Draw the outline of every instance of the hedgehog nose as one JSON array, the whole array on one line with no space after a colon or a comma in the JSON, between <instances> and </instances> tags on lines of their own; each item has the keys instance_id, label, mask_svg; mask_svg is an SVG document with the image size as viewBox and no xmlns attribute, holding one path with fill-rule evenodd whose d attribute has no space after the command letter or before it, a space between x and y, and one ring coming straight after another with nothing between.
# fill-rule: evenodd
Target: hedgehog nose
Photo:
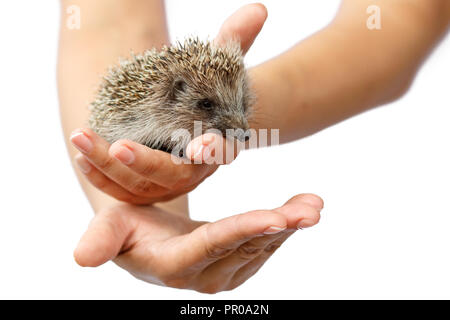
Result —
<instances>
[{"instance_id":1,"label":"hedgehog nose","mask_svg":"<svg viewBox=\"0 0 450 320\"><path fill-rule=\"evenodd\" d=\"M244 142L249 140L251 135L252 134L248 131L249 130L245 131L241 129L239 129L235 131L235 136L239 141Z\"/></svg>"}]
</instances>

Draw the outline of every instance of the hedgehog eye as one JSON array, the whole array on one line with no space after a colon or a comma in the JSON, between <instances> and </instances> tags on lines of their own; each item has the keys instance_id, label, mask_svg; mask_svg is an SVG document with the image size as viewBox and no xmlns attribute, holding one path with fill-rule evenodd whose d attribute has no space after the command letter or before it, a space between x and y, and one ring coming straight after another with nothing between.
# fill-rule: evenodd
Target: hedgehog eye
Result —
<instances>
[{"instance_id":1,"label":"hedgehog eye","mask_svg":"<svg viewBox=\"0 0 450 320\"><path fill-rule=\"evenodd\" d=\"M174 88L175 90L180 92L184 92L186 88L186 83L182 80L179 79L174 82Z\"/></svg>"},{"instance_id":2,"label":"hedgehog eye","mask_svg":"<svg viewBox=\"0 0 450 320\"><path fill-rule=\"evenodd\" d=\"M198 107L205 110L210 110L214 107L214 103L210 100L208 99L203 99L199 101L198 100L197 105Z\"/></svg>"}]
</instances>

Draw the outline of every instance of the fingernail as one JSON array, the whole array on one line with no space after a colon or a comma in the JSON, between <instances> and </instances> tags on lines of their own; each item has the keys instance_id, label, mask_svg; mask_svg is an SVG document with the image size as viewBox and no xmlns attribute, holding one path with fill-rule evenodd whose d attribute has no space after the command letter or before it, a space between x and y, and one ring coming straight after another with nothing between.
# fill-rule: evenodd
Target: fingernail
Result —
<instances>
[{"instance_id":1,"label":"fingernail","mask_svg":"<svg viewBox=\"0 0 450 320\"><path fill-rule=\"evenodd\" d=\"M215 136L211 134L212 135L206 135L202 136L202 143L205 144L210 144L215 141Z\"/></svg>"},{"instance_id":2,"label":"fingernail","mask_svg":"<svg viewBox=\"0 0 450 320\"><path fill-rule=\"evenodd\" d=\"M301 229L310 227L316 224L316 222L312 220L308 219L303 219L297 223L297 229L301 230Z\"/></svg>"},{"instance_id":3,"label":"fingernail","mask_svg":"<svg viewBox=\"0 0 450 320\"><path fill-rule=\"evenodd\" d=\"M82 173L87 174L91 171L91 167L92 168L90 164L83 156L80 156L75 158L75 161L79 169Z\"/></svg>"},{"instance_id":4,"label":"fingernail","mask_svg":"<svg viewBox=\"0 0 450 320\"><path fill-rule=\"evenodd\" d=\"M314 208L320 211L322 210L324 205L323 200L319 197L315 195L311 194L307 194L302 197L302 201L310 205Z\"/></svg>"},{"instance_id":5,"label":"fingernail","mask_svg":"<svg viewBox=\"0 0 450 320\"><path fill-rule=\"evenodd\" d=\"M283 228L272 226L270 227L263 232L263 233L267 235L276 234L280 232L285 230L287 228L285 227Z\"/></svg>"},{"instance_id":6,"label":"fingernail","mask_svg":"<svg viewBox=\"0 0 450 320\"><path fill-rule=\"evenodd\" d=\"M128 148L124 146L122 146L113 154L115 158L116 158L126 165L131 165L135 160L135 156L133 152Z\"/></svg>"},{"instance_id":7,"label":"fingernail","mask_svg":"<svg viewBox=\"0 0 450 320\"><path fill-rule=\"evenodd\" d=\"M76 132L71 135L70 139L74 146L80 151L84 153L88 153L92 150L93 146L92 142L90 140L84 133L85 132Z\"/></svg>"},{"instance_id":8,"label":"fingernail","mask_svg":"<svg viewBox=\"0 0 450 320\"><path fill-rule=\"evenodd\" d=\"M212 152L210 148L210 147L207 146L203 148L203 161L205 162L209 162L210 159L211 161L212 154L211 154Z\"/></svg>"},{"instance_id":9,"label":"fingernail","mask_svg":"<svg viewBox=\"0 0 450 320\"><path fill-rule=\"evenodd\" d=\"M194 159L202 160L201 159L202 154L203 156L203 152L204 146L202 145L200 145L199 149L197 151L194 155L194 157L193 155ZM199 157L200 155L200 159Z\"/></svg>"}]
</instances>

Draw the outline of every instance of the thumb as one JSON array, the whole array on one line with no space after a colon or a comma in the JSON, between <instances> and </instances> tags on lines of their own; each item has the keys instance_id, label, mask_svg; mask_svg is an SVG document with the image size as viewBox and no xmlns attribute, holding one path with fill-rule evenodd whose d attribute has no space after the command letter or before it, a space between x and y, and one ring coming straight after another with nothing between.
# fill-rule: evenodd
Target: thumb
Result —
<instances>
[{"instance_id":1,"label":"thumb","mask_svg":"<svg viewBox=\"0 0 450 320\"><path fill-rule=\"evenodd\" d=\"M116 257L121 251L124 243L128 236L131 232L131 228L125 220L120 212L111 210L107 210L99 213L94 217L88 227L88 229L81 238L74 252L74 257L77 263L83 267L97 267Z\"/></svg>"},{"instance_id":2,"label":"thumb","mask_svg":"<svg viewBox=\"0 0 450 320\"><path fill-rule=\"evenodd\" d=\"M224 45L227 41L236 39L240 41L243 53L246 54L261 30L267 18L267 9L263 4L255 3L243 6L230 16L223 24L215 40L218 45Z\"/></svg>"},{"instance_id":3,"label":"thumb","mask_svg":"<svg viewBox=\"0 0 450 320\"><path fill-rule=\"evenodd\" d=\"M203 163L211 165L214 164L218 165L229 164L236 158L241 150L245 148L245 144L235 139L227 139L216 133L206 133L193 139L188 145L186 149L186 157L198 164Z\"/></svg>"}]
</instances>

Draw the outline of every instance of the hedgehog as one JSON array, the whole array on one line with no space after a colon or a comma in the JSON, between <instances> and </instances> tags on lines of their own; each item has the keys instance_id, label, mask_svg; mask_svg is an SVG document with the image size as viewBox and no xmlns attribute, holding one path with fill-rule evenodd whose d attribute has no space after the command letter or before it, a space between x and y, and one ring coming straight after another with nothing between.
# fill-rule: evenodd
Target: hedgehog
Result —
<instances>
[{"instance_id":1,"label":"hedgehog","mask_svg":"<svg viewBox=\"0 0 450 320\"><path fill-rule=\"evenodd\" d=\"M247 73L243 61L242 51L238 42L232 40L223 46L218 46L210 41L201 41L197 38L190 38L171 46L164 46L161 50L151 49L139 55L132 55L131 59L121 61L119 65L110 67L101 84L94 101L90 105L89 125L98 134L110 143L123 139L128 139L155 149L170 152L176 147L182 152L190 140L178 140L173 138L173 133L178 129L184 129L194 138L194 121L201 121L203 132L212 129L218 130L224 137L228 137L226 129L234 129L234 137L241 141L249 140L249 127L248 120L254 100Z\"/></svg>"}]
</instances>

